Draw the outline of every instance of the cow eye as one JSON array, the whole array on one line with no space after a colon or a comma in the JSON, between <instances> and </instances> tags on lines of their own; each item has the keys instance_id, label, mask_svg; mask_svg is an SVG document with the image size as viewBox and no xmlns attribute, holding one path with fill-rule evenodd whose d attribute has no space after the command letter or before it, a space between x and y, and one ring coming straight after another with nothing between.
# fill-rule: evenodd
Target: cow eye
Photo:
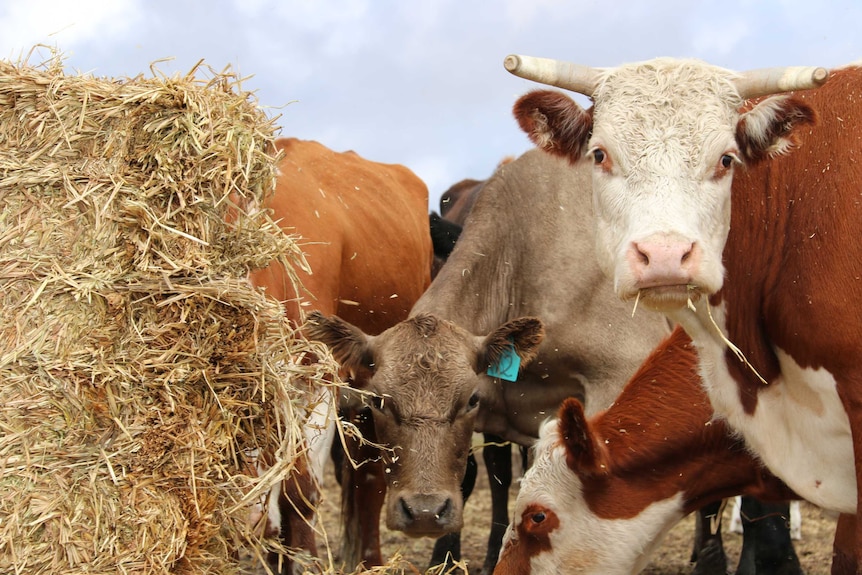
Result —
<instances>
[{"instance_id":1,"label":"cow eye","mask_svg":"<svg viewBox=\"0 0 862 575\"><path fill-rule=\"evenodd\" d=\"M602 148L597 148L592 151L592 156L593 160L596 165L601 165L605 162L607 154Z\"/></svg>"},{"instance_id":2,"label":"cow eye","mask_svg":"<svg viewBox=\"0 0 862 575\"><path fill-rule=\"evenodd\" d=\"M532 514L530 518L533 523L535 524L539 524L543 522L546 518L546 516L544 512L537 512L533 514Z\"/></svg>"},{"instance_id":3,"label":"cow eye","mask_svg":"<svg viewBox=\"0 0 862 575\"><path fill-rule=\"evenodd\" d=\"M474 392L470 397L468 401L468 409L472 409L476 407L479 403L480 399L478 392Z\"/></svg>"},{"instance_id":4,"label":"cow eye","mask_svg":"<svg viewBox=\"0 0 862 575\"><path fill-rule=\"evenodd\" d=\"M384 398L378 395L374 395L369 397L369 402L373 408L379 411L382 411L384 407Z\"/></svg>"},{"instance_id":5,"label":"cow eye","mask_svg":"<svg viewBox=\"0 0 862 575\"><path fill-rule=\"evenodd\" d=\"M733 165L734 161L734 157L729 154L723 154L720 160L721 166L726 169L728 169Z\"/></svg>"}]
</instances>

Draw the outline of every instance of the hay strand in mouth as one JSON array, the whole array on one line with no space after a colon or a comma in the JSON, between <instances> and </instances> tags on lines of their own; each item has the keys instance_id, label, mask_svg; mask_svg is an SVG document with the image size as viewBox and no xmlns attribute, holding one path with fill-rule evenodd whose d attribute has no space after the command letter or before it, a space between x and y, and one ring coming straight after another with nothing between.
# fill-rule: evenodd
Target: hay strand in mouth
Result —
<instances>
[{"instance_id":1,"label":"hay strand in mouth","mask_svg":"<svg viewBox=\"0 0 862 575\"><path fill-rule=\"evenodd\" d=\"M723 332L714 319L711 312L711 306L707 298L706 305L707 315L718 336L729 349L735 354L739 361L743 363L765 386L769 384L759 373L756 369L747 359L743 352L725 336ZM690 298L688 298L687 307L696 313L696 308Z\"/></svg>"},{"instance_id":2,"label":"hay strand in mouth","mask_svg":"<svg viewBox=\"0 0 862 575\"><path fill-rule=\"evenodd\" d=\"M639 302L641 294L641 290L639 289L637 293L633 308L632 310L631 317L634 318Z\"/></svg>"}]
</instances>

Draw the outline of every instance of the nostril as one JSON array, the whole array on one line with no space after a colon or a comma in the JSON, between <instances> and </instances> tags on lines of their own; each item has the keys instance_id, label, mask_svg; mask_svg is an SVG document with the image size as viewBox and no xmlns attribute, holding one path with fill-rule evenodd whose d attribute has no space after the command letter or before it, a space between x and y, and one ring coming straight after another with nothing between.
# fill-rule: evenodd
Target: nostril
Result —
<instances>
[{"instance_id":1,"label":"nostril","mask_svg":"<svg viewBox=\"0 0 862 575\"><path fill-rule=\"evenodd\" d=\"M439 520L447 518L452 511L452 499L447 498L443 505L441 506L435 514L435 519Z\"/></svg>"},{"instance_id":2,"label":"nostril","mask_svg":"<svg viewBox=\"0 0 862 575\"><path fill-rule=\"evenodd\" d=\"M650 260L648 253L641 249L641 247L637 244L635 244L635 249L639 262L640 263L645 266L649 266Z\"/></svg>"},{"instance_id":3,"label":"nostril","mask_svg":"<svg viewBox=\"0 0 862 575\"><path fill-rule=\"evenodd\" d=\"M411 521L415 520L415 518L412 509L403 498L400 498L400 506L403 513L407 519Z\"/></svg>"},{"instance_id":4,"label":"nostril","mask_svg":"<svg viewBox=\"0 0 862 575\"><path fill-rule=\"evenodd\" d=\"M694 250L693 248L693 244L691 244L688 249L684 252L681 258L681 263L685 264L692 254Z\"/></svg>"}]
</instances>

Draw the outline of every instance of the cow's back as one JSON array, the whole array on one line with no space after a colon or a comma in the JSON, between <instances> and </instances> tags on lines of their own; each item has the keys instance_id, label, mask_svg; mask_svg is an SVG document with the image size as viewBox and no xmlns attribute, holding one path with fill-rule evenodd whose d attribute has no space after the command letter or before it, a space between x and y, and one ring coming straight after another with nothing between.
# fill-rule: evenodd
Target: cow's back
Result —
<instances>
[{"instance_id":1,"label":"cow's back","mask_svg":"<svg viewBox=\"0 0 862 575\"><path fill-rule=\"evenodd\" d=\"M283 151L276 188L265 204L284 230L301 236L299 242L311 269L311 274L298 270L299 277L307 293L297 294L280 264L274 263L267 268L253 273L252 280L256 285L264 285L269 293L286 304L288 318L300 320L297 296L308 302L306 309L316 309L326 313L335 313L371 333L377 333L405 318L411 307L430 282L432 249L428 229L428 191L424 183L406 167L369 161L352 152L337 153L316 142L291 139L278 139L276 146Z\"/></svg>"}]
</instances>

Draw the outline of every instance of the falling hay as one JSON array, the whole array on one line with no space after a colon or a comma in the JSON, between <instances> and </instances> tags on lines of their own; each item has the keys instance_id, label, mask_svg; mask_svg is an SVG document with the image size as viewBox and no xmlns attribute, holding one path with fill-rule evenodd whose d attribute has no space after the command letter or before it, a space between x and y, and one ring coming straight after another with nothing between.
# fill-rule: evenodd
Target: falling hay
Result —
<instances>
[{"instance_id":1,"label":"falling hay","mask_svg":"<svg viewBox=\"0 0 862 575\"><path fill-rule=\"evenodd\" d=\"M66 74L56 53L43 64L0 62L0 306L0 542L0 573L236 573L241 548L260 554L273 547L248 520L248 505L291 466L301 442L301 426L308 389L332 372L332 363L300 364L304 354L322 351L298 338L284 322L281 308L245 282L248 270L280 258L287 268L306 265L296 244L256 208L274 182L273 125L231 73L212 73L208 81L196 77L200 67L184 76L116 80ZM275 466L264 476L255 478L243 456L254 448L278 454Z\"/></svg>"}]
</instances>

